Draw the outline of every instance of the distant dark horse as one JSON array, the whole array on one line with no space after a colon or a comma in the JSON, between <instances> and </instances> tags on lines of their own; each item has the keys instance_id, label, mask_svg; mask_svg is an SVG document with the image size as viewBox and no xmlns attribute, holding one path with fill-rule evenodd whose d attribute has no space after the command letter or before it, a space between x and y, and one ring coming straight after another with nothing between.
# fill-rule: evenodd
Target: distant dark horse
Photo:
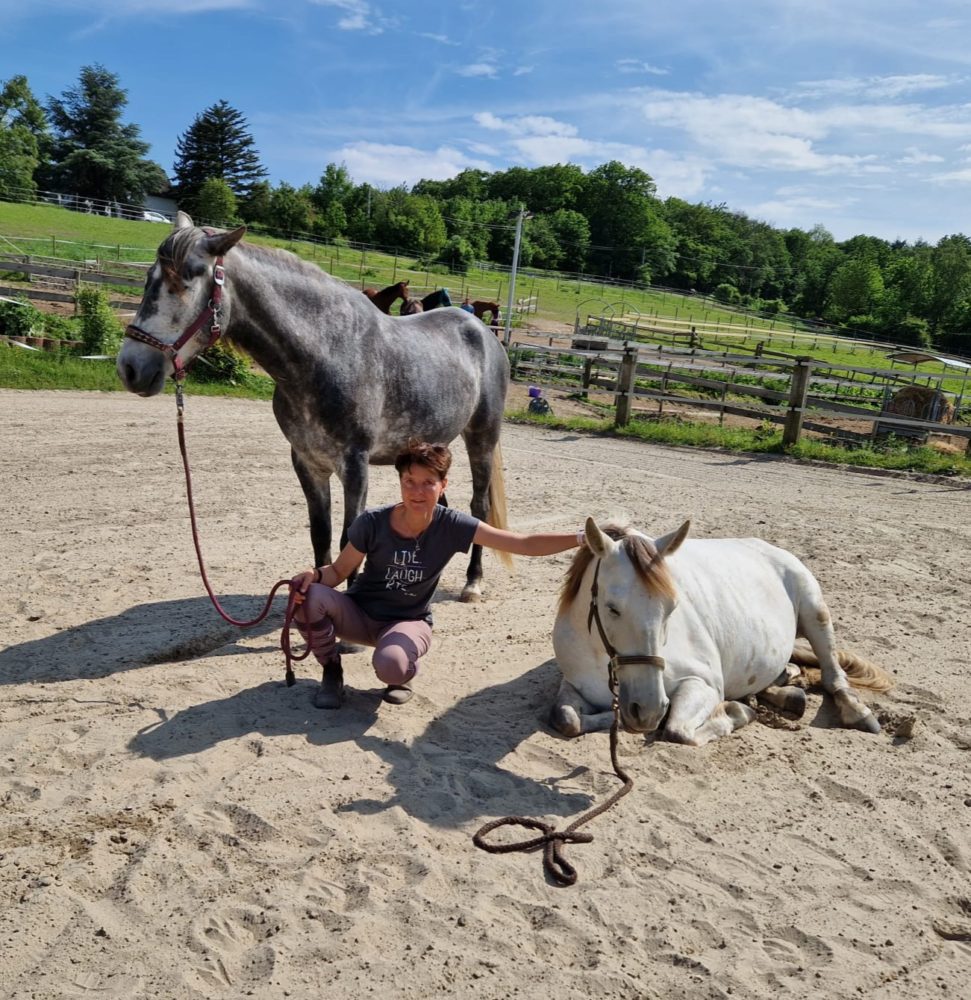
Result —
<instances>
[{"instance_id":1,"label":"distant dark horse","mask_svg":"<svg viewBox=\"0 0 971 1000\"><path fill-rule=\"evenodd\" d=\"M392 304L400 297L407 302L409 294L408 290L409 278L379 290L370 287L362 289L363 293L371 300L374 305L384 313L390 314Z\"/></svg>"},{"instance_id":2,"label":"distant dark horse","mask_svg":"<svg viewBox=\"0 0 971 1000\"><path fill-rule=\"evenodd\" d=\"M401 304L399 312L401 316L413 315L424 312L421 301L422 300L406 298Z\"/></svg>"},{"instance_id":3,"label":"distant dark horse","mask_svg":"<svg viewBox=\"0 0 971 1000\"><path fill-rule=\"evenodd\" d=\"M411 437L447 443L462 435L472 468L472 515L500 526L505 522L504 484L498 446L510 368L504 350L477 318L457 309L440 310L410 319L408 338L402 338L398 321L372 308L360 293L289 252L241 243L245 226L230 232L203 231L180 211L173 232L165 239L148 274L141 304L117 358L117 369L126 389L146 397L161 393L167 376L182 368L208 346L217 317L225 337L247 352L274 380L273 413L291 448L293 464L307 500L315 565L331 562L330 476L336 473L344 488L343 545L348 525L365 507L370 464L391 464ZM481 546L473 546L462 600L475 600L481 591Z\"/></svg>"},{"instance_id":4,"label":"distant dark horse","mask_svg":"<svg viewBox=\"0 0 971 1000\"><path fill-rule=\"evenodd\" d=\"M490 314L489 324L493 331L498 333L498 329L501 323L500 307L498 302L479 300L474 300L471 304L473 308L474 315L485 322L484 317L486 313Z\"/></svg>"},{"instance_id":5,"label":"distant dark horse","mask_svg":"<svg viewBox=\"0 0 971 1000\"><path fill-rule=\"evenodd\" d=\"M428 294L421 299L422 310L426 312L438 308L452 305L448 290L449 289L443 288Z\"/></svg>"}]
</instances>

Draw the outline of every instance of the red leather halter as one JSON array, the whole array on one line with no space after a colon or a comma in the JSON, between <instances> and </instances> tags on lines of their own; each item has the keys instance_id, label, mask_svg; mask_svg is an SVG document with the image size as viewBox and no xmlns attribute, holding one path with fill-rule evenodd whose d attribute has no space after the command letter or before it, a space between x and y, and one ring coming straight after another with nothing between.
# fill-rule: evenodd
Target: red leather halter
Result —
<instances>
[{"instance_id":1,"label":"red leather halter","mask_svg":"<svg viewBox=\"0 0 971 1000\"><path fill-rule=\"evenodd\" d=\"M222 257L218 257L213 268L213 290L207 305L173 344L167 344L133 324L128 325L125 331L125 336L161 351L173 364L173 377L177 382L183 380L191 363L184 365L178 355L179 350L194 336L208 324L208 342L199 354L203 353L219 339L221 332L219 318L225 275Z\"/></svg>"}]
</instances>

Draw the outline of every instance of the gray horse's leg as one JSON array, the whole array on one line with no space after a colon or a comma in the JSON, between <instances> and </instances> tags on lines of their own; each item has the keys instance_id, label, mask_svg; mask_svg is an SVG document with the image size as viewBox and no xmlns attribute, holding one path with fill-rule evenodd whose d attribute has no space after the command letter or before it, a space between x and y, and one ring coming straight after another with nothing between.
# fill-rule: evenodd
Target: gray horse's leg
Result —
<instances>
[{"instance_id":1,"label":"gray horse's leg","mask_svg":"<svg viewBox=\"0 0 971 1000\"><path fill-rule=\"evenodd\" d=\"M342 479L344 502L344 516L340 544L341 550L346 545L348 528L357 516L364 511L366 505L369 473L369 455L367 451L355 450L345 454Z\"/></svg>"},{"instance_id":2,"label":"gray horse's leg","mask_svg":"<svg viewBox=\"0 0 971 1000\"><path fill-rule=\"evenodd\" d=\"M309 517L311 538L314 556L314 566L324 566L332 561L331 545L332 541L330 476L323 477L310 471L300 459L295 451L291 449L292 462L306 499Z\"/></svg>"},{"instance_id":3,"label":"gray horse's leg","mask_svg":"<svg viewBox=\"0 0 971 1000\"><path fill-rule=\"evenodd\" d=\"M549 720L551 727L565 737L575 737L586 733L609 730L613 722L614 716L613 710L597 711L567 680L562 679L549 716Z\"/></svg>"},{"instance_id":4,"label":"gray horse's leg","mask_svg":"<svg viewBox=\"0 0 971 1000\"><path fill-rule=\"evenodd\" d=\"M871 711L851 687L848 677L840 664L836 651L836 644L829 611L819 592L806 602L806 606L799 608L797 635L808 640L819 662L823 687L833 696L842 726L876 734L880 732L880 725Z\"/></svg>"},{"instance_id":5,"label":"gray horse's leg","mask_svg":"<svg viewBox=\"0 0 971 1000\"><path fill-rule=\"evenodd\" d=\"M473 490L470 508L472 515L482 521L488 521L490 507L489 494L489 487L493 466L494 446L483 444L485 435L468 434L465 438L467 450L469 455ZM467 580L459 599L463 602L474 602L479 600L481 596L482 566L482 546L473 544L467 571Z\"/></svg>"}]
</instances>

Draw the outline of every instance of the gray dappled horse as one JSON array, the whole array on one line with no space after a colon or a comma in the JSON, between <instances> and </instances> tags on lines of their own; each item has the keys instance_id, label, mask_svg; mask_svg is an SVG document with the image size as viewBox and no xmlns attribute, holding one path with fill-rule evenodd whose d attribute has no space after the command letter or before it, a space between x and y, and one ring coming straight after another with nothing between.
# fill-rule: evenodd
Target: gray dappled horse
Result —
<instances>
[{"instance_id":1,"label":"gray dappled horse","mask_svg":"<svg viewBox=\"0 0 971 1000\"><path fill-rule=\"evenodd\" d=\"M144 397L160 393L168 375L178 374L215 339L209 329L217 320L223 334L250 355L274 380L273 412L291 447L292 461L307 500L315 565L330 563L332 539L330 477L336 473L344 488L343 547L349 524L366 506L369 464L390 464L411 438L450 443L461 434L469 456L472 476L471 514L496 526L505 527L505 503L499 440L510 367L504 351L489 329L471 315L458 309L439 309L410 318L406 324L375 309L367 297L289 252L241 243L245 226L226 233L198 228L180 211L173 230L162 244L147 277L143 297L116 362L124 387ZM475 600L480 594L482 547L473 546L462 600Z\"/></svg>"}]
</instances>

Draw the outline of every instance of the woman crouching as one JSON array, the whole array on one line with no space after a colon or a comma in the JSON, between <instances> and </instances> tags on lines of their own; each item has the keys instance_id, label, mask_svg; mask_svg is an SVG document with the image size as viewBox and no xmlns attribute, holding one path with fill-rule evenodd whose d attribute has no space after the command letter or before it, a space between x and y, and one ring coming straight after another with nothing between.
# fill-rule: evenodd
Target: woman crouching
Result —
<instances>
[{"instance_id":1,"label":"woman crouching","mask_svg":"<svg viewBox=\"0 0 971 1000\"><path fill-rule=\"evenodd\" d=\"M442 573L452 556L477 544L508 553L529 556L551 555L583 544L583 531L523 534L496 528L466 513L438 503L447 486L452 454L446 445L414 441L394 460L401 491L401 502L365 511L350 524L347 543L333 563L299 573L291 582L304 598L295 615L296 624L323 668L322 682L313 699L316 708L339 709L343 696L343 669L337 649L338 640L375 647L372 660L376 675L385 686L384 701L400 705L412 697L411 683L432 642L431 602ZM364 564L345 592L335 589Z\"/></svg>"}]
</instances>

